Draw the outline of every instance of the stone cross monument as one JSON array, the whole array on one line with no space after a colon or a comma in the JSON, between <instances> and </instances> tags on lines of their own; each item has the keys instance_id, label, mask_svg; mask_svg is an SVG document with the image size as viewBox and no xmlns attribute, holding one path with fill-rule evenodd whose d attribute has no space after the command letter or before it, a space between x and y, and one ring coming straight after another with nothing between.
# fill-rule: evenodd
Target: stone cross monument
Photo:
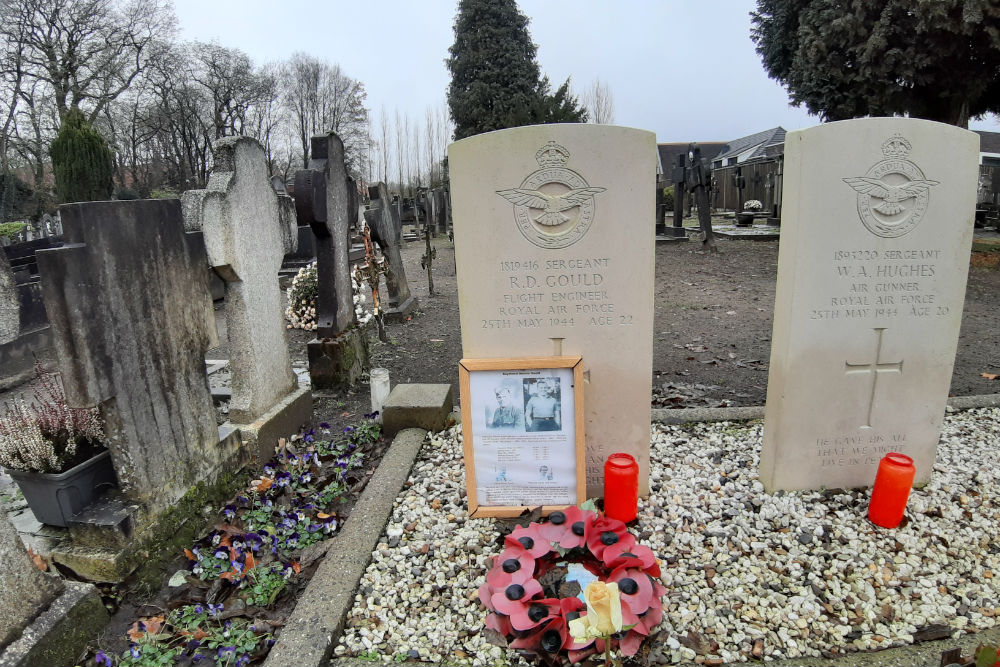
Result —
<instances>
[{"instance_id":1,"label":"stone cross monument","mask_svg":"<svg viewBox=\"0 0 1000 667\"><path fill-rule=\"evenodd\" d=\"M312 137L310 168L296 172L294 194L299 224L309 224L315 234L318 281L317 318L317 338L307 346L312 384L317 390L354 385L368 362L367 337L354 326L356 322L349 264L349 233L358 216L357 198L351 194L351 184L345 168L343 143L337 135L332 133Z\"/></svg>"},{"instance_id":2,"label":"stone cross monument","mask_svg":"<svg viewBox=\"0 0 1000 667\"><path fill-rule=\"evenodd\" d=\"M229 413L230 421L239 426L245 442L263 458L268 458L278 438L287 437L310 419L311 401L308 390L299 391L288 353L278 273L284 256L297 248L297 230L293 201L288 195L279 193L267 176L267 164L263 149L257 141L248 137L227 137L214 144L214 167L206 189L185 192L182 197L185 228L189 231L201 231L204 235L209 264L226 282L226 325L230 346L232 378L232 396ZM266 437L258 438L263 429Z\"/></svg>"},{"instance_id":3,"label":"stone cross monument","mask_svg":"<svg viewBox=\"0 0 1000 667\"><path fill-rule=\"evenodd\" d=\"M388 192L385 184L380 183L369 188L370 197L375 208L367 211L365 216L372 231L372 237L378 245L389 264L389 272L386 277L388 297L388 307L385 317L390 321L403 319L417 307L417 300L411 295L400 251L401 241L401 225L397 224L392 215Z\"/></svg>"}]
</instances>

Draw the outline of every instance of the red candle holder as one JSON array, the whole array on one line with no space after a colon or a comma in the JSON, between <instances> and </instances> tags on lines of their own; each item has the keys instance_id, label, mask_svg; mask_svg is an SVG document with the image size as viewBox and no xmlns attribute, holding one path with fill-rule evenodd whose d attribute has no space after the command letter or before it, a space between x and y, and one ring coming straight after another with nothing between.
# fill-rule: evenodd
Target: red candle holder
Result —
<instances>
[{"instance_id":1,"label":"red candle holder","mask_svg":"<svg viewBox=\"0 0 1000 667\"><path fill-rule=\"evenodd\" d=\"M638 477L639 469L636 460L630 455L626 453L614 453L607 458L604 468L604 512L605 516L627 523L635 519L637 515L638 489Z\"/></svg>"},{"instance_id":2,"label":"red candle holder","mask_svg":"<svg viewBox=\"0 0 1000 667\"><path fill-rule=\"evenodd\" d=\"M915 468L912 458L900 453L892 452L885 455L879 465L870 501L868 516L873 523L884 528L896 528L902 519L915 474Z\"/></svg>"}]
</instances>

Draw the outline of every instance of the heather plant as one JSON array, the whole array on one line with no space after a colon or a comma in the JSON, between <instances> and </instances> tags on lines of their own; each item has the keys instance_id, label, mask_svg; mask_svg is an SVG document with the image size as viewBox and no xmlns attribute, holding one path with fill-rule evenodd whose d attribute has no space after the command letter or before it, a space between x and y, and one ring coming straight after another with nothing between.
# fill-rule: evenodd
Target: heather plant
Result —
<instances>
[{"instance_id":1,"label":"heather plant","mask_svg":"<svg viewBox=\"0 0 1000 667\"><path fill-rule=\"evenodd\" d=\"M104 436L103 423L96 408L71 409L67 404L64 393L54 374L45 372L36 366L40 380L31 405L22 400L6 405L0 418L0 465L10 469L35 472L61 472L73 466L91 449L99 445Z\"/></svg>"}]
</instances>

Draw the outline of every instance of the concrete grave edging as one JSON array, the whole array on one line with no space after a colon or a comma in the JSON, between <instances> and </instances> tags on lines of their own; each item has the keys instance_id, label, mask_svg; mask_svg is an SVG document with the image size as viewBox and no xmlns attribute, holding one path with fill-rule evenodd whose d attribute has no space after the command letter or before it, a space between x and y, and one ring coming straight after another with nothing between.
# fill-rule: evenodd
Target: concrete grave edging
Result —
<instances>
[{"instance_id":1,"label":"concrete grave edging","mask_svg":"<svg viewBox=\"0 0 1000 667\"><path fill-rule=\"evenodd\" d=\"M357 501L350 516L303 593L265 662L263 667L320 667L328 662L344 629L346 616L354 604L354 595L393 509L395 501L409 475L413 464L427 436L427 430L409 428L399 432Z\"/></svg>"},{"instance_id":2,"label":"concrete grave edging","mask_svg":"<svg viewBox=\"0 0 1000 667\"><path fill-rule=\"evenodd\" d=\"M651 421L655 423L674 425L696 422L745 421L764 418L764 406L749 406L745 407L667 409L653 409ZM954 397L949 398L947 403L948 407L958 410L964 410L989 407L1000 407L1000 394L978 395Z\"/></svg>"}]
</instances>

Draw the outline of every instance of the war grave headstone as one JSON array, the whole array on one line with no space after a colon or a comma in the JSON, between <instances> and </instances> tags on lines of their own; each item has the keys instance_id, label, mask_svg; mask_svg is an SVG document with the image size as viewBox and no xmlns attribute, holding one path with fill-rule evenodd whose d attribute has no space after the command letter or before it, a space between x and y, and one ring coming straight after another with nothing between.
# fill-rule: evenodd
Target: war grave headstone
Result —
<instances>
[{"instance_id":1,"label":"war grave headstone","mask_svg":"<svg viewBox=\"0 0 1000 667\"><path fill-rule=\"evenodd\" d=\"M60 578L45 574L35 566L5 512L0 511L0 665L25 666L48 664L73 664L93 634L99 632L107 622L108 615L94 585L74 582L65 582Z\"/></svg>"},{"instance_id":2,"label":"war grave headstone","mask_svg":"<svg viewBox=\"0 0 1000 667\"><path fill-rule=\"evenodd\" d=\"M297 237L294 203L288 195L277 193L268 177L266 159L262 146L250 137L229 137L214 143L214 166L206 189L187 191L181 196L185 230L203 232L209 265L225 280L225 308L232 380L229 421L239 429L247 447L264 461L269 458L278 439L293 433L311 419L311 395L308 388L300 388L290 362L278 275L284 254L294 251Z\"/></svg>"},{"instance_id":3,"label":"war grave headstone","mask_svg":"<svg viewBox=\"0 0 1000 667\"><path fill-rule=\"evenodd\" d=\"M39 251L38 261L67 403L72 407L99 406L107 426L107 442L121 488L128 502L120 504L121 522L108 518L113 545L120 545L119 527L126 522L130 538L136 538L198 483L212 484L220 473L241 465L239 433L217 427L204 361L206 351L218 343L208 285L207 257L201 233L185 233L179 200L140 200L71 204L60 207L67 243L63 248ZM53 551L52 557L79 572L85 561L100 560L107 580L123 575L132 563L126 548L111 555L71 546L64 551Z\"/></svg>"},{"instance_id":4,"label":"war grave headstone","mask_svg":"<svg viewBox=\"0 0 1000 667\"><path fill-rule=\"evenodd\" d=\"M389 271L386 275L386 282L388 297L388 307L384 313L387 322L402 322L418 305L417 299L410 292L401 253L402 237L401 225L397 225L391 211L387 188L383 182L369 188L370 197L373 207L365 212L365 219L372 233L372 238L378 245L381 251L388 261Z\"/></svg>"},{"instance_id":5,"label":"war grave headstone","mask_svg":"<svg viewBox=\"0 0 1000 667\"><path fill-rule=\"evenodd\" d=\"M357 382L368 363L367 337L356 325L349 263L350 229L356 226L358 211L356 195L352 197L344 160L344 147L340 138L333 132L326 135L314 136L311 141L311 158L308 169L297 171L295 179L295 201L298 220L309 224L315 235L318 283L316 339L307 344L310 373L313 388L322 390L350 386Z\"/></svg>"},{"instance_id":6,"label":"war grave headstone","mask_svg":"<svg viewBox=\"0 0 1000 667\"><path fill-rule=\"evenodd\" d=\"M640 466L640 493L647 494L652 357L652 315L654 248L654 199L647 185L655 179L656 147L653 133L629 128L575 124L556 124L509 129L471 137L449 145L449 155L461 325L464 357L488 359L580 355L583 361L588 496L602 496L603 464L608 455L619 450L633 454Z\"/></svg>"},{"instance_id":7,"label":"war grave headstone","mask_svg":"<svg viewBox=\"0 0 1000 667\"><path fill-rule=\"evenodd\" d=\"M978 135L959 128L923 120L879 118L835 122L787 134L785 149L783 219L760 478L768 490L862 487L873 483L880 458L887 452L901 452L915 459L917 484L927 482L933 466L957 348L971 248L978 155Z\"/></svg>"}]
</instances>

